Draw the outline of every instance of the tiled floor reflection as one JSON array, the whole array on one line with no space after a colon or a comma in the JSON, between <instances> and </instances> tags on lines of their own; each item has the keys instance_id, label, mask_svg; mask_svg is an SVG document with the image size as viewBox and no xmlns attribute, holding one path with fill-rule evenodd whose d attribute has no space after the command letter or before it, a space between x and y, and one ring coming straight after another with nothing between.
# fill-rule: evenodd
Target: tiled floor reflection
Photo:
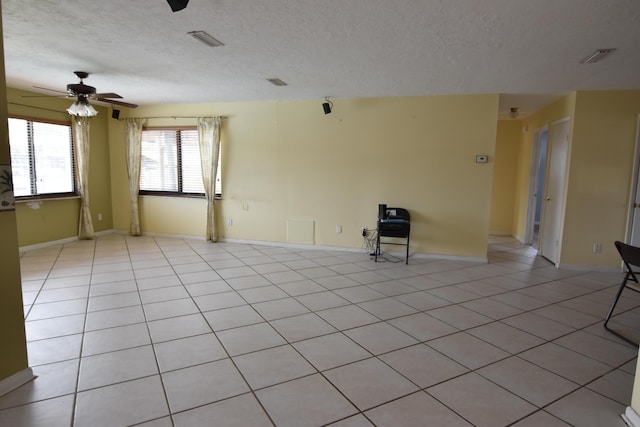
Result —
<instances>
[{"instance_id":1,"label":"tiled floor reflection","mask_svg":"<svg viewBox=\"0 0 640 427\"><path fill-rule=\"evenodd\" d=\"M0 426L108 426L129 425L162 426L484 426L625 426L620 415L630 403L637 351L602 328L602 321L617 289L621 274L559 270L511 238L490 238L489 264L411 257L409 264L389 261L374 263L367 254L147 237L132 237L115 234L24 253L21 258L29 361L39 378L0 398ZM640 330L640 296L626 293L611 325L637 337Z\"/></svg>"}]
</instances>

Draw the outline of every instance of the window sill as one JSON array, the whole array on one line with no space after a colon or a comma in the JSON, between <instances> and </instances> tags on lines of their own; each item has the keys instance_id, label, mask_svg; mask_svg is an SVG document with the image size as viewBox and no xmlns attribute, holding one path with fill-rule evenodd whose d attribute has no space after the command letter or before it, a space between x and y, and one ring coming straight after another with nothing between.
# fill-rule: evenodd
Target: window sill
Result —
<instances>
[{"instance_id":1,"label":"window sill","mask_svg":"<svg viewBox=\"0 0 640 427\"><path fill-rule=\"evenodd\" d=\"M144 198L148 197L155 198L160 197L174 199L199 199L204 200L207 198L203 195L188 195L182 194L160 193L140 193L137 197L144 197ZM214 200L222 200L222 196L216 196Z\"/></svg>"},{"instance_id":2,"label":"window sill","mask_svg":"<svg viewBox=\"0 0 640 427\"><path fill-rule=\"evenodd\" d=\"M37 202L39 203L47 201L57 201L64 200L79 199L82 197L79 195L71 195L67 196L52 196L54 197L39 196L20 198L15 198L15 204L28 203Z\"/></svg>"}]
</instances>

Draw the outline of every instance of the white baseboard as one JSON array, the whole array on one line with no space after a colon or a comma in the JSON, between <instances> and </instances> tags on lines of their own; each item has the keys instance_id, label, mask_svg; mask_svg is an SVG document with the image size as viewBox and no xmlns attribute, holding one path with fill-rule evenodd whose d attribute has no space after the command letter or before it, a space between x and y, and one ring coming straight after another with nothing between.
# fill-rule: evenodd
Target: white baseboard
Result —
<instances>
[{"instance_id":1,"label":"white baseboard","mask_svg":"<svg viewBox=\"0 0 640 427\"><path fill-rule=\"evenodd\" d=\"M31 368L26 368L0 381L0 397L29 382L36 378Z\"/></svg>"},{"instance_id":2,"label":"white baseboard","mask_svg":"<svg viewBox=\"0 0 640 427\"><path fill-rule=\"evenodd\" d=\"M621 414L621 416L627 425L631 427L640 427L640 416L636 413L634 409L629 406L626 409L624 414Z\"/></svg>"},{"instance_id":3,"label":"white baseboard","mask_svg":"<svg viewBox=\"0 0 640 427\"><path fill-rule=\"evenodd\" d=\"M519 242L523 244L527 244L525 242L525 240L524 236L514 235L513 237Z\"/></svg>"},{"instance_id":4,"label":"white baseboard","mask_svg":"<svg viewBox=\"0 0 640 427\"><path fill-rule=\"evenodd\" d=\"M46 242L25 246L19 247L19 252L22 253L28 251L46 248L53 246L74 242L78 240L77 236L73 237Z\"/></svg>"},{"instance_id":5,"label":"white baseboard","mask_svg":"<svg viewBox=\"0 0 640 427\"><path fill-rule=\"evenodd\" d=\"M281 247L293 249L314 250L333 251L355 253L364 253L368 254L369 251L361 248L337 247L331 246L313 245L295 244L280 242L257 241L251 240L224 238L219 240L220 243L232 243L247 244L267 246ZM457 256L436 254L418 253L410 253L409 258L428 259L432 259L486 263L489 260L485 257L479 257ZM404 259L406 252L402 251L383 251L395 257Z\"/></svg>"},{"instance_id":6,"label":"white baseboard","mask_svg":"<svg viewBox=\"0 0 640 427\"><path fill-rule=\"evenodd\" d=\"M234 243L282 247L296 249L335 251L357 253L367 252L361 248L336 247L330 246L295 244L283 242L274 242L240 239L220 238L219 243ZM409 256L421 259L435 259L484 263L488 263L487 257L476 257L421 253L413 253ZM577 271L589 271L618 273L622 270L618 267L585 265L577 264L559 264L558 268ZM78 240L77 237L69 238L22 247L18 248L21 253L26 251L44 248L61 244L70 243ZM144 232L143 236L171 238L176 238L188 240L206 241L205 236L172 234ZM95 236L102 236L112 234L129 234L126 230L113 229L97 232ZM404 257L404 252L386 252L392 255L402 258ZM517 240L521 241L520 236L512 236Z\"/></svg>"},{"instance_id":7,"label":"white baseboard","mask_svg":"<svg viewBox=\"0 0 640 427\"><path fill-rule=\"evenodd\" d=\"M191 240L206 241L206 239L204 236L192 235L169 234L162 233L146 232L142 232L141 235L151 237L170 238L174 238L187 240ZM123 234L129 234L127 231Z\"/></svg>"},{"instance_id":8,"label":"white baseboard","mask_svg":"<svg viewBox=\"0 0 640 427\"><path fill-rule=\"evenodd\" d=\"M152 237L167 238L173 238L187 240L191 240L206 241L205 237L200 235L188 235L167 233L145 232L141 232L140 236ZM112 229L109 234L113 234L124 235L129 236L133 238L137 237L130 234L129 230L119 229Z\"/></svg>"},{"instance_id":9,"label":"white baseboard","mask_svg":"<svg viewBox=\"0 0 640 427\"><path fill-rule=\"evenodd\" d=\"M495 231L490 231L489 234L489 236L500 237L512 237L512 233L511 232Z\"/></svg>"},{"instance_id":10,"label":"white baseboard","mask_svg":"<svg viewBox=\"0 0 640 427\"><path fill-rule=\"evenodd\" d=\"M338 247L307 244L298 244L282 242L278 242L260 241L239 239L227 238L222 238L217 241L220 243L233 243L257 245L263 246L282 247L292 249L314 250L333 251L357 253L365 252L362 248L354 248Z\"/></svg>"},{"instance_id":11,"label":"white baseboard","mask_svg":"<svg viewBox=\"0 0 640 427\"><path fill-rule=\"evenodd\" d=\"M289 243L226 238L220 238L217 242L224 243L233 243L280 247L295 249L311 250L334 251L354 253L368 253L368 251L362 248L336 247L332 246L316 245L295 244ZM414 257L420 259L434 259L469 262L488 263L487 257L476 257L421 253L411 253L409 258ZM142 236L170 238L175 238L189 240L206 241L205 236L157 233L149 232L142 232ZM69 238L21 247L20 252L43 248L78 241L77 237ZM112 234L128 235L128 230L112 229L95 233L97 237ZM405 252L399 251L395 252L385 251L391 255L404 259Z\"/></svg>"},{"instance_id":12,"label":"white baseboard","mask_svg":"<svg viewBox=\"0 0 640 427\"><path fill-rule=\"evenodd\" d=\"M19 250L20 253L27 251L35 250L63 244L70 243L74 242L78 240L77 236L67 238L31 245L20 247ZM106 230L94 233L97 237L112 234L116 231L110 228L110 230Z\"/></svg>"}]
</instances>

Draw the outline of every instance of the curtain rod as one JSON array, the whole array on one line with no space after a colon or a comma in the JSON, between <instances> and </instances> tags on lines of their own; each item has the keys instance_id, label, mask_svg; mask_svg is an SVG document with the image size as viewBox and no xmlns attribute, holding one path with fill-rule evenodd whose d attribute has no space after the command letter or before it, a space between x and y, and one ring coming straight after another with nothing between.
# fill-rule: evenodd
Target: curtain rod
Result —
<instances>
[{"instance_id":1,"label":"curtain rod","mask_svg":"<svg viewBox=\"0 0 640 427\"><path fill-rule=\"evenodd\" d=\"M7 104L12 105L31 108L48 111L63 114L67 114L67 112L65 111L56 110L48 108L34 106L32 105L23 104L11 102L7 102Z\"/></svg>"},{"instance_id":2,"label":"curtain rod","mask_svg":"<svg viewBox=\"0 0 640 427\"><path fill-rule=\"evenodd\" d=\"M131 117L131 118L154 119L196 119L200 117L211 117L209 116L154 116L150 117ZM53 112L63 114L67 114L67 112L65 111L56 110L52 109L25 104L16 103L12 102L7 102L7 104L25 107L31 108ZM227 116L218 116L222 119L227 119Z\"/></svg>"}]
</instances>

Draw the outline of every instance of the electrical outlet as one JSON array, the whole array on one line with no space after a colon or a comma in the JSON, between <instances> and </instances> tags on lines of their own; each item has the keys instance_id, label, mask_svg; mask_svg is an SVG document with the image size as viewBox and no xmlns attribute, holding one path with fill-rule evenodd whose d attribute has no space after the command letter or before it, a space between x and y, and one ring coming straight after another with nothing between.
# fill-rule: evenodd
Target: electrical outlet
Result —
<instances>
[{"instance_id":1,"label":"electrical outlet","mask_svg":"<svg viewBox=\"0 0 640 427\"><path fill-rule=\"evenodd\" d=\"M600 254L601 252L601 244L599 243L594 243L593 248L593 253L596 254Z\"/></svg>"},{"instance_id":2,"label":"electrical outlet","mask_svg":"<svg viewBox=\"0 0 640 427\"><path fill-rule=\"evenodd\" d=\"M336 225L336 234L341 234L342 232L342 226L340 225Z\"/></svg>"},{"instance_id":3,"label":"electrical outlet","mask_svg":"<svg viewBox=\"0 0 640 427\"><path fill-rule=\"evenodd\" d=\"M233 225L233 221L230 217L228 220L227 218L227 224L228 226L232 226Z\"/></svg>"},{"instance_id":4,"label":"electrical outlet","mask_svg":"<svg viewBox=\"0 0 640 427\"><path fill-rule=\"evenodd\" d=\"M366 226L363 226L361 230L361 235L364 237L368 236L367 235L368 230Z\"/></svg>"},{"instance_id":5,"label":"electrical outlet","mask_svg":"<svg viewBox=\"0 0 640 427\"><path fill-rule=\"evenodd\" d=\"M102 221L103 218L102 213L98 213L97 217L98 221Z\"/></svg>"}]
</instances>

